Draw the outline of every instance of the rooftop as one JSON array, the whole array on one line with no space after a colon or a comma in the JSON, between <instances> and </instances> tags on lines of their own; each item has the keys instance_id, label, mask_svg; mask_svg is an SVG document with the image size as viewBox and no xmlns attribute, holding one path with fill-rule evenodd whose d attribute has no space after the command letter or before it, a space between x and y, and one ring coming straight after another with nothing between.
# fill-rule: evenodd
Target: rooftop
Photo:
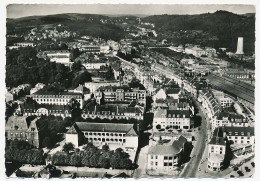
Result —
<instances>
[{"instance_id":1,"label":"rooftop","mask_svg":"<svg viewBox=\"0 0 260 181\"><path fill-rule=\"evenodd\" d=\"M225 146L226 144L223 137L221 137L213 136L209 143L207 144L221 145Z\"/></svg>"},{"instance_id":2,"label":"rooftop","mask_svg":"<svg viewBox=\"0 0 260 181\"><path fill-rule=\"evenodd\" d=\"M178 138L179 139L174 141L169 144L158 144L149 148L148 154L155 155L176 155L180 153L183 148L185 143L186 143L187 139L182 136L181 136Z\"/></svg>"},{"instance_id":3,"label":"rooftop","mask_svg":"<svg viewBox=\"0 0 260 181\"><path fill-rule=\"evenodd\" d=\"M137 136L137 134L133 127L135 125L131 124L126 124L108 123L99 123L81 122L75 122L76 125L80 131L98 132L113 132L126 133L127 136Z\"/></svg>"}]
</instances>

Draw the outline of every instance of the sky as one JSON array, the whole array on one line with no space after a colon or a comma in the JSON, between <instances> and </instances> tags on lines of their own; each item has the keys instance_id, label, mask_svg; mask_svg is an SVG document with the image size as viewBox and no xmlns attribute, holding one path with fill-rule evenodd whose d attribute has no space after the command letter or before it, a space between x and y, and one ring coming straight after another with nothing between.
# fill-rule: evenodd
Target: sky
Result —
<instances>
[{"instance_id":1,"label":"sky","mask_svg":"<svg viewBox=\"0 0 260 181\"><path fill-rule=\"evenodd\" d=\"M45 4L47 5L39 4L12 4L7 6L7 18L17 18L29 16L40 15L46 15L68 13L96 14L109 15L143 15L176 14L195 14L208 13L208 12L212 13L218 10L224 10L239 14L251 13L255 13L255 7L252 5L199 5L198 4L194 5L188 4L190 5L174 5L172 4L168 5L162 4L158 5L154 4L139 5L127 4L72 4L74 5L68 4L63 5L59 4Z\"/></svg>"}]
</instances>

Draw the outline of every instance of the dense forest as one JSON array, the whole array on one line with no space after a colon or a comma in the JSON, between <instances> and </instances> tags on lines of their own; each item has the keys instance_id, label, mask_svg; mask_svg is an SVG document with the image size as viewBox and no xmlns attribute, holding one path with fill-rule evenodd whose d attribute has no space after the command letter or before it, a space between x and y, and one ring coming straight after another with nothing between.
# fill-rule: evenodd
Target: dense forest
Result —
<instances>
[{"instance_id":1,"label":"dense forest","mask_svg":"<svg viewBox=\"0 0 260 181\"><path fill-rule=\"evenodd\" d=\"M84 14L57 14L59 15L39 16L34 16L16 19L7 19L7 34L20 33L18 32L22 33L27 32L34 27L50 24L62 24L67 27L71 31L76 32L81 35L88 35L102 38L106 40L112 39L113 40L118 41L123 38L124 38L125 34L124 30L121 27L108 22L109 23L103 23L99 20L108 20L110 17L100 15Z\"/></svg>"},{"instance_id":2,"label":"dense forest","mask_svg":"<svg viewBox=\"0 0 260 181\"><path fill-rule=\"evenodd\" d=\"M7 50L6 55L6 87L15 87L21 84L28 83L34 86L36 84L40 82L41 83L47 84L56 82L61 84L66 88L76 87L80 84L92 81L91 74L86 71L81 70L81 65L76 64L75 66L72 66L72 72L69 68L62 64L51 62L47 60L41 59L36 56L37 52L35 48L29 47L16 50Z\"/></svg>"},{"instance_id":3,"label":"dense forest","mask_svg":"<svg viewBox=\"0 0 260 181\"><path fill-rule=\"evenodd\" d=\"M167 32L177 32L181 30L201 30L209 33L209 37L216 36L218 40L214 44L215 47L226 47L232 50L236 50L237 37L244 37L244 52L254 52L255 34L255 18L254 14L249 15L247 16L234 14L230 12L224 11L218 11L214 13L209 13L197 15L159 15L151 16L143 18L143 21L154 23L157 30L162 33Z\"/></svg>"}]
</instances>

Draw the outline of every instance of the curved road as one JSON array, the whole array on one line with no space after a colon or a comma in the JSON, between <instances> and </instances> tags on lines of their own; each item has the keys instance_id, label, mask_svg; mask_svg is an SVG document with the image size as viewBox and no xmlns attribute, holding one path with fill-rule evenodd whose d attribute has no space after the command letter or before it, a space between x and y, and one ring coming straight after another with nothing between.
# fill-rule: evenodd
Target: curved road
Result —
<instances>
[{"instance_id":1,"label":"curved road","mask_svg":"<svg viewBox=\"0 0 260 181\"><path fill-rule=\"evenodd\" d=\"M204 152L205 150L206 145L207 141L206 142L207 136L207 123L206 116L205 116L203 108L201 107L197 101L193 101L195 102L197 107L198 107L199 111L198 115L202 118L201 122L200 131L197 132L197 140L191 154L191 159L184 168L180 175L178 176L181 178L188 178L195 177L197 171ZM192 99L194 100L194 98Z\"/></svg>"}]
</instances>

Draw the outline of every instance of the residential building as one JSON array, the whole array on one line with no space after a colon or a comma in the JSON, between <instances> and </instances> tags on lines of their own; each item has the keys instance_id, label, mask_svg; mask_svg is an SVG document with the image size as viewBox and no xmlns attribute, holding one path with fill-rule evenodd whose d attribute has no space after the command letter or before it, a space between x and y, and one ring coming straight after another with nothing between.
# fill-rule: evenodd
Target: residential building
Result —
<instances>
[{"instance_id":1,"label":"residential building","mask_svg":"<svg viewBox=\"0 0 260 181\"><path fill-rule=\"evenodd\" d=\"M222 127L226 126L231 127L247 127L251 126L251 124L249 120L243 116L238 114L232 114L224 112L220 112L216 117L212 118L211 122L212 124L212 130L213 130L218 127Z\"/></svg>"},{"instance_id":2,"label":"residential building","mask_svg":"<svg viewBox=\"0 0 260 181\"><path fill-rule=\"evenodd\" d=\"M93 93L97 91L97 89L99 89L101 87L110 87L108 86L115 87L119 87L120 85L121 84L117 81L109 81L104 80L100 81L96 81L88 82L85 83L85 87L89 89L91 93Z\"/></svg>"},{"instance_id":3,"label":"residential building","mask_svg":"<svg viewBox=\"0 0 260 181\"><path fill-rule=\"evenodd\" d=\"M6 134L6 138L9 140L13 140L17 139L18 140L22 140L26 141L30 144L38 148L40 145L40 131L38 126L37 123L38 118L33 119L35 120L29 121L27 118L27 116L10 116L8 120L5 127Z\"/></svg>"},{"instance_id":4,"label":"residential building","mask_svg":"<svg viewBox=\"0 0 260 181\"><path fill-rule=\"evenodd\" d=\"M121 67L121 63L117 62L115 62L111 64L112 70L113 68L114 78L115 80L119 80L120 79Z\"/></svg>"},{"instance_id":5,"label":"residential building","mask_svg":"<svg viewBox=\"0 0 260 181\"><path fill-rule=\"evenodd\" d=\"M132 101L136 101L137 103L144 104L145 106L146 100L146 90L132 89L129 87L125 86L117 87L111 86L107 86L105 87L99 87L94 93L94 97L95 97L98 104L100 104L102 101L103 100L107 103L115 103L119 102L124 103L131 103Z\"/></svg>"},{"instance_id":6,"label":"residential building","mask_svg":"<svg viewBox=\"0 0 260 181\"><path fill-rule=\"evenodd\" d=\"M143 116L144 112L143 108L139 107L125 107L114 105L98 105L96 106L87 106L83 111L82 116L84 119L89 118L96 119L94 118L107 119L132 119L143 120Z\"/></svg>"},{"instance_id":7,"label":"residential building","mask_svg":"<svg viewBox=\"0 0 260 181\"><path fill-rule=\"evenodd\" d=\"M209 143L208 144L208 159L207 166L209 170L215 171L219 171L222 169L225 156L226 152L226 144L223 137L213 136Z\"/></svg>"},{"instance_id":8,"label":"residential building","mask_svg":"<svg viewBox=\"0 0 260 181\"><path fill-rule=\"evenodd\" d=\"M27 116L43 116L43 115L47 116L51 115L56 116L60 116L63 118L67 117L71 117L71 112L68 106L69 105L59 105L41 104L32 104L24 103L19 110L19 107L18 110L16 112L18 115L20 111L22 115Z\"/></svg>"},{"instance_id":9,"label":"residential building","mask_svg":"<svg viewBox=\"0 0 260 181\"><path fill-rule=\"evenodd\" d=\"M108 65L108 60L104 59L97 59L99 60L91 59L87 59L89 60L85 60L84 63L81 64L87 69L98 69L98 70L102 68L103 67L107 67Z\"/></svg>"},{"instance_id":10,"label":"residential building","mask_svg":"<svg viewBox=\"0 0 260 181\"><path fill-rule=\"evenodd\" d=\"M182 129L187 130L191 129L193 125L193 121L191 111L189 110L172 110L162 109L158 109L154 112L153 129L154 131L158 131L161 129Z\"/></svg>"},{"instance_id":11,"label":"residential building","mask_svg":"<svg viewBox=\"0 0 260 181\"><path fill-rule=\"evenodd\" d=\"M71 99L75 99L80 105L80 108L84 107L83 106L83 98L82 94L78 93L69 92L65 92L53 91L53 86L45 86L44 88L39 90L33 94L27 97L31 97L34 100L39 104L59 105L67 105Z\"/></svg>"},{"instance_id":12,"label":"residential building","mask_svg":"<svg viewBox=\"0 0 260 181\"><path fill-rule=\"evenodd\" d=\"M196 45L197 46L189 46L185 48L185 53L187 54L191 54L195 56L195 57L199 57L203 55L206 55L206 51L201 48L200 47Z\"/></svg>"},{"instance_id":13,"label":"residential building","mask_svg":"<svg viewBox=\"0 0 260 181\"><path fill-rule=\"evenodd\" d=\"M187 141L184 137L180 136L179 138L166 144L160 143L154 146L149 147L147 158L147 171L152 173L158 175L161 173L167 174L171 174L176 168L179 162L180 156L184 150L184 146Z\"/></svg>"},{"instance_id":14,"label":"residential building","mask_svg":"<svg viewBox=\"0 0 260 181\"><path fill-rule=\"evenodd\" d=\"M203 108L205 109L206 113L206 114L210 119L217 115L217 114L221 112L221 108L218 102L214 97L214 96L210 90L201 90L199 94L198 101L201 102Z\"/></svg>"},{"instance_id":15,"label":"residential building","mask_svg":"<svg viewBox=\"0 0 260 181\"><path fill-rule=\"evenodd\" d=\"M112 146L115 150L117 148L121 148L127 151L131 151L136 152L138 145L138 137L137 133L134 129L133 124L129 124L107 123L100 123L80 122L76 122L68 131L66 134L65 138L66 142L67 143L71 142L72 143L77 147L82 144L80 141L79 137L82 136L84 137L85 141L93 143L96 146L101 146L106 144L112 148Z\"/></svg>"},{"instance_id":16,"label":"residential building","mask_svg":"<svg viewBox=\"0 0 260 181\"><path fill-rule=\"evenodd\" d=\"M33 47L36 45L32 42L17 42L19 43L14 43L14 46L19 47L17 48L22 47Z\"/></svg>"},{"instance_id":17,"label":"residential building","mask_svg":"<svg viewBox=\"0 0 260 181\"><path fill-rule=\"evenodd\" d=\"M224 137L225 137L230 141L235 144L249 144L253 146L254 146L255 142L255 138L254 127L229 127L227 126L223 128L224 133Z\"/></svg>"},{"instance_id":18,"label":"residential building","mask_svg":"<svg viewBox=\"0 0 260 181\"><path fill-rule=\"evenodd\" d=\"M223 93L223 91L213 90L212 91L212 92L214 96L218 101L222 108L229 107L234 103L234 98L231 98L231 96L229 96Z\"/></svg>"}]
</instances>

